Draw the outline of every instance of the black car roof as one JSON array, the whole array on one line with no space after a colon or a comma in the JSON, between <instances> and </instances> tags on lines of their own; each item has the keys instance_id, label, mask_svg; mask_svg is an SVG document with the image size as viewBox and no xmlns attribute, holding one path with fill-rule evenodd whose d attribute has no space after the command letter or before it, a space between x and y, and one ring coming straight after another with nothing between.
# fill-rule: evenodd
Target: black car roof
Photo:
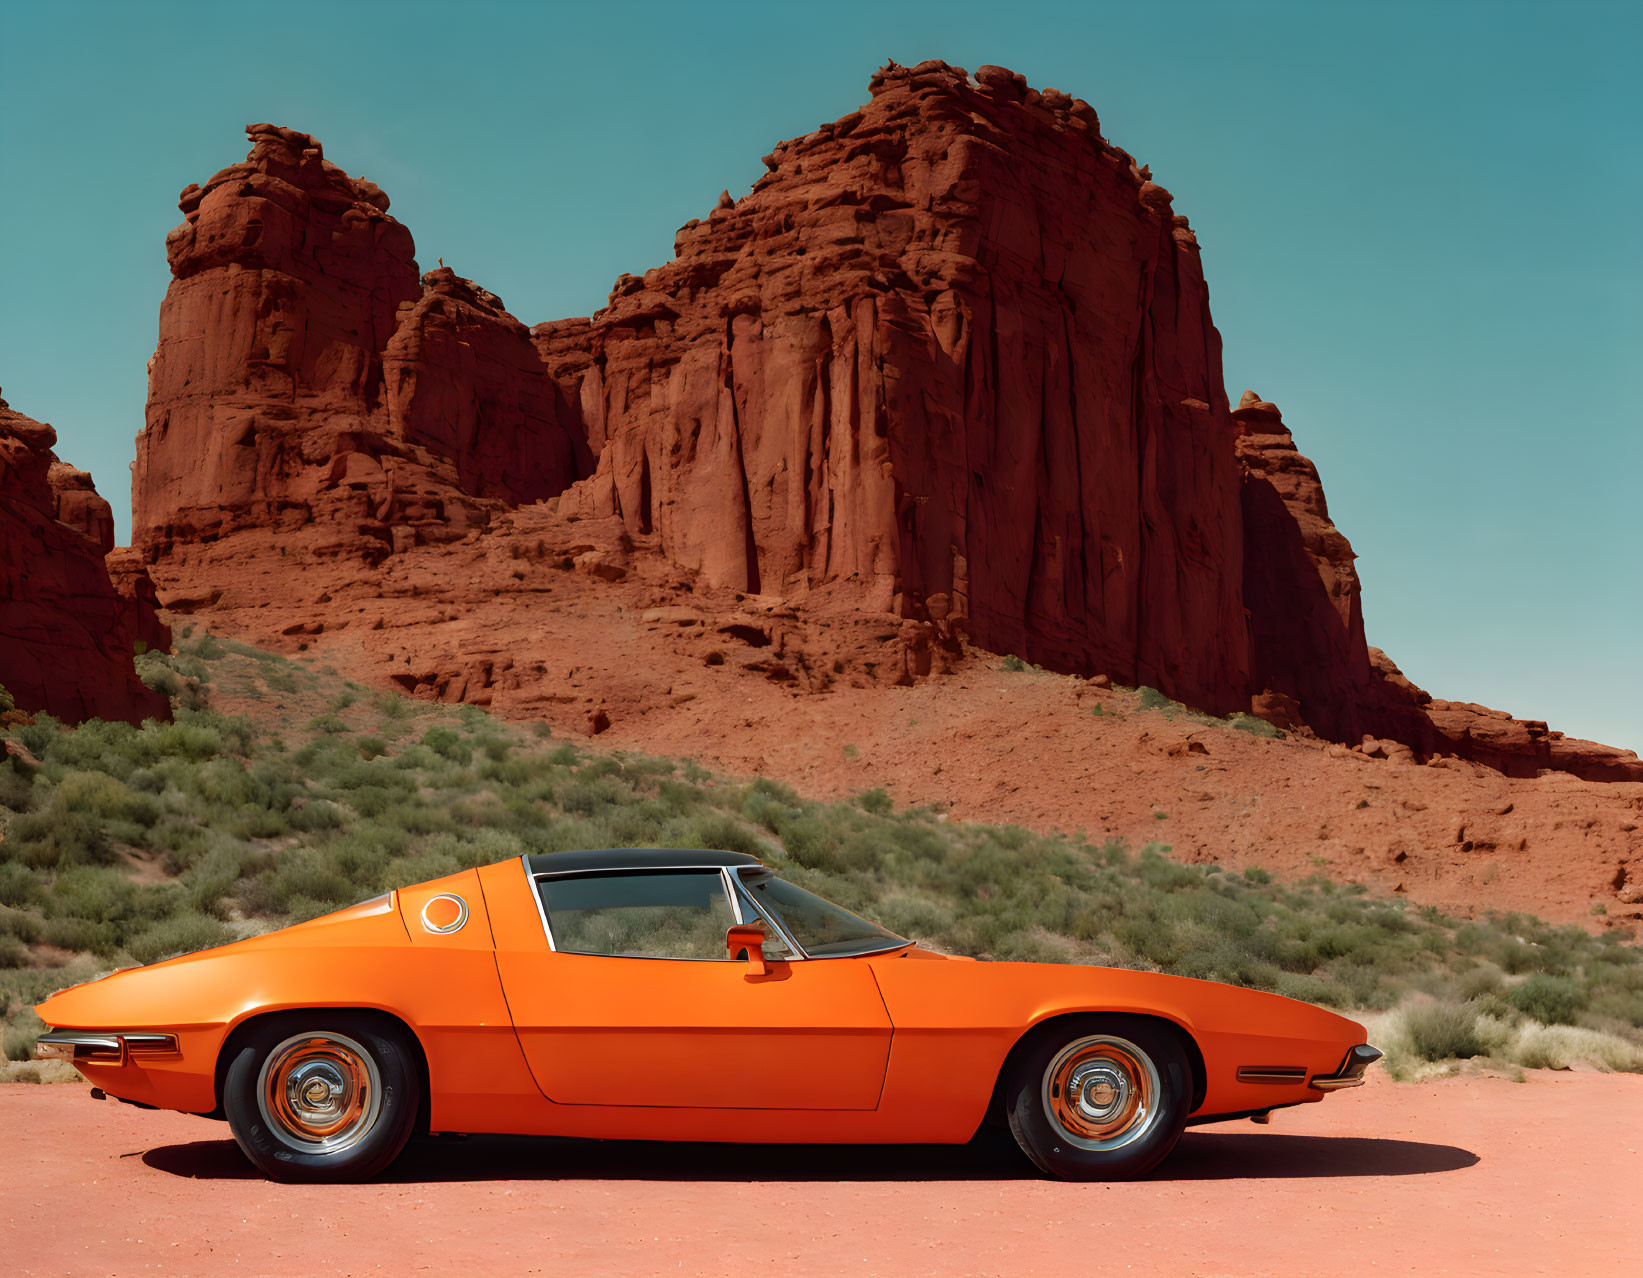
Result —
<instances>
[{"instance_id":1,"label":"black car roof","mask_svg":"<svg viewBox=\"0 0 1643 1278\"><path fill-rule=\"evenodd\" d=\"M620 848L531 854L526 858L531 874L558 874L608 870L640 869L645 870L684 868L758 866L763 863L757 858L747 854L715 850L639 848Z\"/></svg>"}]
</instances>

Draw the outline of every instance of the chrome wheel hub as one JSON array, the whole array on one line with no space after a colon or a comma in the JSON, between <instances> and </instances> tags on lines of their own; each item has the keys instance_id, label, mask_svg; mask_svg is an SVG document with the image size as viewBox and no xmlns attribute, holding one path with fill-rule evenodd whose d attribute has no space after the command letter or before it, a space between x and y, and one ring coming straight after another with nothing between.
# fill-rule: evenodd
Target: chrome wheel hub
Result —
<instances>
[{"instance_id":1,"label":"chrome wheel hub","mask_svg":"<svg viewBox=\"0 0 1643 1278\"><path fill-rule=\"evenodd\" d=\"M1044 1072L1041 1096L1044 1112L1058 1138L1078 1148L1094 1151L1115 1149L1139 1139L1157 1122L1161 1083L1156 1067L1146 1053L1131 1041L1111 1036L1090 1036L1070 1042L1057 1053Z\"/></svg>"},{"instance_id":2,"label":"chrome wheel hub","mask_svg":"<svg viewBox=\"0 0 1643 1278\"><path fill-rule=\"evenodd\" d=\"M1081 1116L1094 1123L1107 1122L1126 1105L1132 1089L1129 1076L1108 1060L1085 1061L1073 1069L1067 1083L1069 1097Z\"/></svg>"},{"instance_id":3,"label":"chrome wheel hub","mask_svg":"<svg viewBox=\"0 0 1643 1278\"><path fill-rule=\"evenodd\" d=\"M354 1040L327 1030L293 1036L277 1046L264 1061L258 1080L258 1108L270 1132L285 1145L301 1153L332 1153L347 1149L364 1138L375 1124L381 1106L381 1083L376 1064L367 1051Z\"/></svg>"}]
</instances>

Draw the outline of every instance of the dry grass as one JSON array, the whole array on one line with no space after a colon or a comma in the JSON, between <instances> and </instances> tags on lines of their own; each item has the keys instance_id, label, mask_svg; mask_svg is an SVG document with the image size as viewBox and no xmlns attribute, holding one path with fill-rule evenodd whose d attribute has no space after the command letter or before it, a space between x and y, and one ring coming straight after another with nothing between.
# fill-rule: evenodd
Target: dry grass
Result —
<instances>
[{"instance_id":1,"label":"dry grass","mask_svg":"<svg viewBox=\"0 0 1643 1278\"><path fill-rule=\"evenodd\" d=\"M1452 1003L1417 997L1388 1012L1363 1015L1370 1040L1386 1053L1383 1066L1399 1081L1419 1081L1454 1073L1474 1061L1488 1066L1562 1070L1582 1067L1606 1071L1643 1072L1643 1044L1628 1027L1606 1030L1567 1025L1547 1025L1531 1019L1518 1019L1489 1002Z\"/></svg>"}]
</instances>

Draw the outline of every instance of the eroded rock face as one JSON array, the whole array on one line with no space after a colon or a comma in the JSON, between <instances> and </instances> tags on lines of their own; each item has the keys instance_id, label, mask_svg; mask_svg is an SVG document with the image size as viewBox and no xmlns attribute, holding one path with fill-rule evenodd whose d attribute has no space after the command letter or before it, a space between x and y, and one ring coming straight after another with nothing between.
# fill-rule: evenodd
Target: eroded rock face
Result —
<instances>
[{"instance_id":1,"label":"eroded rock face","mask_svg":"<svg viewBox=\"0 0 1643 1278\"><path fill-rule=\"evenodd\" d=\"M418 278L409 232L387 214L387 196L329 164L308 135L257 124L249 158L182 195L185 223L168 238L172 269L134 483L135 533L171 607L243 617L318 559L347 560L345 577L413 616L398 627L416 693L486 701L505 679L514 707L555 696L546 657L521 668L496 651L498 622L453 647L412 637L495 603L474 577L437 610L405 602L454 591L422 579L480 561L526 583L544 559L613 584L640 570L665 609L699 589L817 617L870 619L868 643L805 640L805 660L779 666L801 691L825 691L831 677L898 682L956 666L964 640L1060 671L1143 685L1217 713L1246 709L1346 744L1391 739L1414 754L1459 754L1521 776L1549 766L1600 779L1643 778L1638 759L1476 707L1433 701L1366 644L1352 548L1330 519L1319 480L1272 404L1251 393L1229 408L1195 235L1150 171L1104 140L1090 106L1001 69L929 63L880 70L868 105L770 153L763 179L680 230L670 264L618 280L604 311L525 329L492 293L442 267ZM539 593L509 585L510 619L528 637L549 606ZM280 634L316 636L359 620L318 616L281 625ZM341 580L322 573L313 608L340 597ZM427 548L397 572L390 556Z\"/></svg>"},{"instance_id":2,"label":"eroded rock face","mask_svg":"<svg viewBox=\"0 0 1643 1278\"><path fill-rule=\"evenodd\" d=\"M1253 633L1253 710L1284 728L1303 723L1321 736L1373 751L1384 738L1421 757L1451 755L1474 760L1514 777L1534 777L1542 768L1563 771L1594 781L1643 780L1643 762L1632 752L1566 737L1538 721L1527 721L1475 704L1436 700L1411 682L1383 652L1366 644L1361 607L1361 589L1350 543L1331 521L1317 469L1298 451L1277 407L1247 389L1232 416L1238 424L1237 453L1243 467L1244 595Z\"/></svg>"},{"instance_id":3,"label":"eroded rock face","mask_svg":"<svg viewBox=\"0 0 1643 1278\"><path fill-rule=\"evenodd\" d=\"M1232 416L1237 425L1236 452L1243 469L1244 602L1250 617L1253 645L1252 689L1257 696L1281 695L1295 703L1294 715L1320 734L1341 741L1356 741L1372 728L1364 714L1381 681L1370 667L1352 546L1331 521L1317 469L1297 448L1277 406L1246 390Z\"/></svg>"},{"instance_id":4,"label":"eroded rock face","mask_svg":"<svg viewBox=\"0 0 1643 1278\"><path fill-rule=\"evenodd\" d=\"M61 461L54 461L48 471L47 479L52 493L54 518L82 532L101 548L105 555L114 549L115 534L112 509L108 501L97 493L90 474Z\"/></svg>"},{"instance_id":5,"label":"eroded rock face","mask_svg":"<svg viewBox=\"0 0 1643 1278\"><path fill-rule=\"evenodd\" d=\"M1251 645L1243 616L1239 474L1196 241L1163 192L1125 153L1104 143L1090 107L995 67L965 72L937 62L879 72L867 107L773 151L753 192L680 231L673 263L618 282L609 307L591 319L536 328L545 361L564 381L600 459L597 474L564 498L564 509L621 517L635 534L657 533L668 556L718 585L792 599L824 587L875 611L953 619L980 645L1063 670L1155 684L1188 701L1225 710L1247 705Z\"/></svg>"},{"instance_id":6,"label":"eroded rock face","mask_svg":"<svg viewBox=\"0 0 1643 1278\"><path fill-rule=\"evenodd\" d=\"M249 553L303 550L377 561L407 541L454 539L485 524L498 503L550 497L577 476L576 444L558 421L556 396L521 325L488 293L444 269L419 279L411 234L387 213L389 198L370 181L352 178L326 160L314 138L289 128L250 125L251 154L180 197L185 221L167 237L173 280L161 309L159 346L151 363L147 423L139 439L133 491L135 541L150 559L187 559L191 547L237 533L252 533Z\"/></svg>"},{"instance_id":7,"label":"eroded rock face","mask_svg":"<svg viewBox=\"0 0 1643 1278\"><path fill-rule=\"evenodd\" d=\"M103 557L113 544L109 505L95 493L86 474L58 461L52 450L57 438L54 429L14 411L0 398L0 681L23 711L45 711L71 722L94 717L133 721L169 715L167 700L138 681L133 664L134 643L144 622L139 609L113 586ZM139 569L133 574L132 589L148 578Z\"/></svg>"},{"instance_id":8,"label":"eroded rock face","mask_svg":"<svg viewBox=\"0 0 1643 1278\"><path fill-rule=\"evenodd\" d=\"M540 361L527 328L506 311L498 297L442 267L422 276L422 297L402 314L400 324L384 353L390 436L455 463L457 484L464 493L517 505L553 497L591 468L591 455L582 436L566 430L558 387Z\"/></svg>"}]
</instances>

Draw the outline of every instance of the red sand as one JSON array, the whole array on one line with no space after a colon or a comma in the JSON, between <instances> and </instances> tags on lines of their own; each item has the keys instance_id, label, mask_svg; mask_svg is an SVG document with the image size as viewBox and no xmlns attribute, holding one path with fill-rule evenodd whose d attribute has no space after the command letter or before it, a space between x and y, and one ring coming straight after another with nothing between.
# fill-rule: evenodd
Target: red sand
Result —
<instances>
[{"instance_id":1,"label":"red sand","mask_svg":"<svg viewBox=\"0 0 1643 1278\"><path fill-rule=\"evenodd\" d=\"M1636 1273L1635 1213L1643 1181L1643 1076L1532 1073L1525 1084L1487 1076L1399 1086L1385 1080L1276 1117L1267 1129L1244 1122L1194 1129L1152 1179L1121 1185L1072 1185L1042 1180L1007 1148L919 1149L630 1145L487 1138L427 1143L400 1161L383 1184L319 1188L275 1185L256 1177L218 1123L91 1102L82 1086L0 1088L7 1176L0 1190L0 1249L8 1275L431 1272L606 1274L1067 1274L1112 1271L1172 1274L1313 1274L1350 1272L1592 1275Z\"/></svg>"}]
</instances>

